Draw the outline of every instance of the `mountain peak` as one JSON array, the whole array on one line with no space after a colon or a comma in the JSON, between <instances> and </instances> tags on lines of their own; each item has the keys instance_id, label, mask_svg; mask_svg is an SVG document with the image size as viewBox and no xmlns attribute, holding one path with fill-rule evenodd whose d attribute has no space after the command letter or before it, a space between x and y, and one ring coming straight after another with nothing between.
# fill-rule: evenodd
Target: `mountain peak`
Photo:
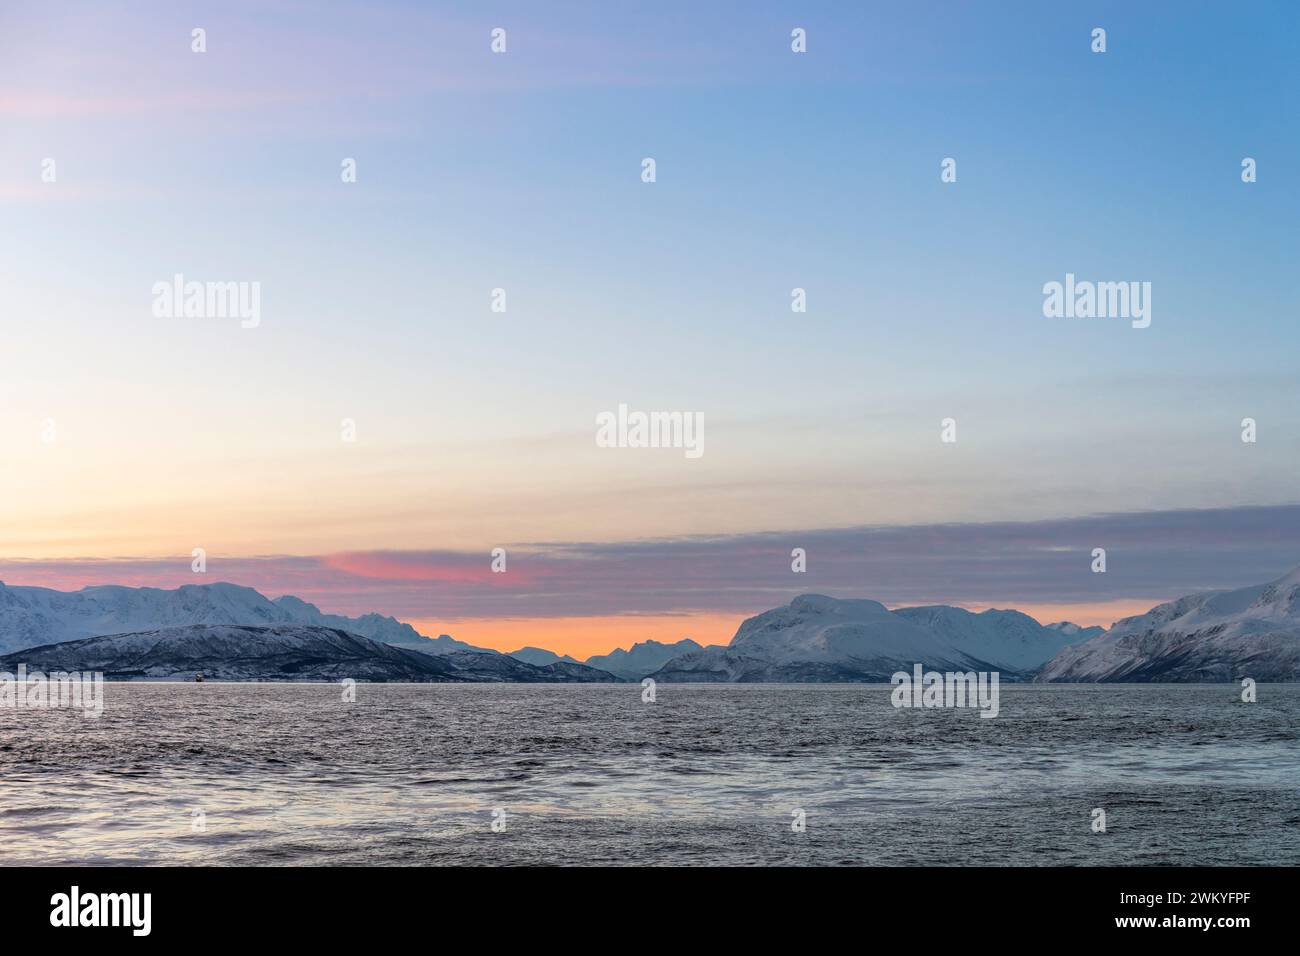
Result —
<instances>
[{"instance_id":1,"label":"mountain peak","mask_svg":"<svg viewBox=\"0 0 1300 956\"><path fill-rule=\"evenodd\" d=\"M315 612L320 612L317 606L292 595L283 595L273 599L273 603L284 607L288 607L303 610L309 610Z\"/></svg>"},{"instance_id":2,"label":"mountain peak","mask_svg":"<svg viewBox=\"0 0 1300 956\"><path fill-rule=\"evenodd\" d=\"M508 653L507 656L535 666L546 666L557 663L580 663L567 655L559 655L547 649L531 646L526 646Z\"/></svg>"},{"instance_id":3,"label":"mountain peak","mask_svg":"<svg viewBox=\"0 0 1300 956\"><path fill-rule=\"evenodd\" d=\"M787 607L790 610L803 613L845 615L878 614L889 614L887 608L881 603L872 599L856 598L837 598L815 593L807 593L795 597Z\"/></svg>"},{"instance_id":4,"label":"mountain peak","mask_svg":"<svg viewBox=\"0 0 1300 956\"><path fill-rule=\"evenodd\" d=\"M1273 587L1284 588L1300 586L1300 568L1299 566L1277 580L1270 582Z\"/></svg>"},{"instance_id":5,"label":"mountain peak","mask_svg":"<svg viewBox=\"0 0 1300 956\"><path fill-rule=\"evenodd\" d=\"M790 606L800 608L817 608L833 606L837 603L837 599L832 598L826 595L815 593L806 593L795 597L790 603Z\"/></svg>"},{"instance_id":6,"label":"mountain peak","mask_svg":"<svg viewBox=\"0 0 1300 956\"><path fill-rule=\"evenodd\" d=\"M588 665L614 674L624 679L637 680L659 669L675 657L702 650L702 646L689 637L673 643L667 643L652 639L634 643L629 649L617 648L604 655L593 655L584 662Z\"/></svg>"},{"instance_id":7,"label":"mountain peak","mask_svg":"<svg viewBox=\"0 0 1300 956\"><path fill-rule=\"evenodd\" d=\"M1292 681L1300 677L1300 568L1267 584L1192 594L1158 605L1142 615L1124 618L1102 634L1064 649L1039 672L1038 681L1114 681L1211 682L1247 675L1261 681Z\"/></svg>"}]
</instances>

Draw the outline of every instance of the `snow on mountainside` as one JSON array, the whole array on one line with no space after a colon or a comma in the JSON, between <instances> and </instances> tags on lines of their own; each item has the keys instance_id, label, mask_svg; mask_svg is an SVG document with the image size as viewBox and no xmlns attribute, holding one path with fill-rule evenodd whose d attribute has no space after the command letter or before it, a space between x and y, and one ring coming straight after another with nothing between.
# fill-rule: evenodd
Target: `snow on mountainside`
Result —
<instances>
[{"instance_id":1,"label":"snow on mountainside","mask_svg":"<svg viewBox=\"0 0 1300 956\"><path fill-rule=\"evenodd\" d=\"M317 607L290 595L271 601L252 588L226 583L187 585L172 589L93 586L72 593L43 588L0 585L0 652L89 637L196 624L257 625L300 623L344 630L360 636L431 653L478 649L444 635L436 641L425 638L408 625L375 613L353 618L322 613Z\"/></svg>"},{"instance_id":2,"label":"snow on mountainside","mask_svg":"<svg viewBox=\"0 0 1300 956\"><path fill-rule=\"evenodd\" d=\"M462 641L457 640L446 634L441 634L436 638L428 638L420 635L411 640L395 641L385 641L392 646L433 655L439 655L457 652L466 651L489 655L496 655L501 652L490 649L478 647Z\"/></svg>"},{"instance_id":3,"label":"snow on mountainside","mask_svg":"<svg viewBox=\"0 0 1300 956\"><path fill-rule=\"evenodd\" d=\"M906 608L891 612L876 600L838 599L812 594L798 597L788 604L744 621L728 647L706 649L675 658L651 676L665 681L888 681L893 672L911 669L915 662L936 670L996 670L1010 677L1026 677L1072 638L1015 611L987 611L979 614L944 606Z\"/></svg>"},{"instance_id":4,"label":"snow on mountainside","mask_svg":"<svg viewBox=\"0 0 1300 956\"><path fill-rule=\"evenodd\" d=\"M230 584L190 585L171 590L117 586L93 586L72 593L37 587L9 587L0 582L0 652L100 635L192 624L236 624L263 625L291 621L290 615L254 590Z\"/></svg>"},{"instance_id":5,"label":"snow on mountainside","mask_svg":"<svg viewBox=\"0 0 1300 956\"><path fill-rule=\"evenodd\" d=\"M1273 582L1238 589L1191 595L1156 607L1145 614L1120 620L1107 632L1063 650L1043 667L1037 681L1135 681L1187 682L1228 680L1248 676L1260 681L1300 681L1300 568Z\"/></svg>"},{"instance_id":6,"label":"snow on mountainside","mask_svg":"<svg viewBox=\"0 0 1300 956\"><path fill-rule=\"evenodd\" d=\"M275 598L272 603L288 613L290 619L296 622L342 629L361 636L386 643L414 642L426 639L410 626L391 617L370 613L355 618L323 613L316 606L290 595Z\"/></svg>"},{"instance_id":7,"label":"snow on mountainside","mask_svg":"<svg viewBox=\"0 0 1300 956\"><path fill-rule=\"evenodd\" d=\"M432 654L443 654L462 651L496 654L496 651L477 647L442 633L435 639L426 637L407 624L390 617L371 612L355 618L321 612L317 607L294 596L287 595L275 599L273 603L288 612L293 621L342 629L392 646Z\"/></svg>"},{"instance_id":8,"label":"snow on mountainside","mask_svg":"<svg viewBox=\"0 0 1300 956\"><path fill-rule=\"evenodd\" d=\"M30 671L102 672L107 679L191 680L200 672L206 680L269 681L338 681L348 678L361 682L617 682L617 677L582 665L556 664L541 668L503 656L460 651L436 655L410 651L333 628L297 623L280 623L263 626L223 625L191 625L88 638L21 650L0 658L0 671L15 673L20 663Z\"/></svg>"},{"instance_id":9,"label":"snow on mountainside","mask_svg":"<svg viewBox=\"0 0 1300 956\"><path fill-rule=\"evenodd\" d=\"M1073 643L1105 633L1106 628L1101 626L1080 627L1082 626L1069 622L1057 622L1044 625L1047 629L1057 631L1069 637Z\"/></svg>"},{"instance_id":10,"label":"snow on mountainside","mask_svg":"<svg viewBox=\"0 0 1300 956\"><path fill-rule=\"evenodd\" d=\"M658 670L674 658L684 654L703 650L703 646L691 639L687 638L671 644L652 640L636 643L629 649L618 648L605 655L595 655L584 661L587 665L605 670L629 680L638 680Z\"/></svg>"},{"instance_id":11,"label":"snow on mountainside","mask_svg":"<svg viewBox=\"0 0 1300 956\"><path fill-rule=\"evenodd\" d=\"M509 653L508 656L536 666L544 666L560 662L577 664L581 663L567 655L561 656L549 650L536 647L528 646Z\"/></svg>"},{"instance_id":12,"label":"snow on mountainside","mask_svg":"<svg viewBox=\"0 0 1300 956\"><path fill-rule=\"evenodd\" d=\"M1074 633L1057 626L1045 626L1019 611L991 609L976 613L950 606L928 606L896 609L895 614L924 627L941 639L976 659L994 661L1016 671L1034 670L1064 647L1081 639L1077 625L1067 625Z\"/></svg>"}]
</instances>

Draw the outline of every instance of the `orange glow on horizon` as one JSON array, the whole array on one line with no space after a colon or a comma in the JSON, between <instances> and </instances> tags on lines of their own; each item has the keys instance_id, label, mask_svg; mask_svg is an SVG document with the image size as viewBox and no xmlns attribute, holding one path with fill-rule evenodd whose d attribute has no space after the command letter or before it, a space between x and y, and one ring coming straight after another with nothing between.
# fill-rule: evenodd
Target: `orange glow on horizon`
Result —
<instances>
[{"instance_id":1,"label":"orange glow on horizon","mask_svg":"<svg viewBox=\"0 0 1300 956\"><path fill-rule=\"evenodd\" d=\"M747 614L702 612L673 615L609 616L496 620L466 619L455 621L406 619L418 632L433 637L443 633L476 646L509 652L528 646L539 647L580 660L651 639L670 644L688 637L703 645L728 644ZM1044 624L1068 620L1085 627L1097 625L1107 627L1121 618L1145 613L1165 599L1137 599L1078 604L996 605L1003 609L1017 609ZM987 608L973 605L967 609L977 613Z\"/></svg>"},{"instance_id":2,"label":"orange glow on horizon","mask_svg":"<svg viewBox=\"0 0 1300 956\"><path fill-rule=\"evenodd\" d=\"M448 621L406 619L417 631L432 638L444 633L473 645L508 652L528 646L544 648L580 661L596 654L604 654L618 647L628 648L635 643L652 639L665 643L673 643L688 637L703 645L729 643L736 630L747 615L701 612L670 615L606 616L501 620L469 619Z\"/></svg>"}]
</instances>

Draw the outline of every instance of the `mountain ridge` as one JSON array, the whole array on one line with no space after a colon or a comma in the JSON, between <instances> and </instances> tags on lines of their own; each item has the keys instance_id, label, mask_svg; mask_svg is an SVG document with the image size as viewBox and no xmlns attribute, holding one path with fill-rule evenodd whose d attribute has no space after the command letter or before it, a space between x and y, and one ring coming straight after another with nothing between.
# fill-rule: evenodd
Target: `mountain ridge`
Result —
<instances>
[{"instance_id":1,"label":"mountain ridge","mask_svg":"<svg viewBox=\"0 0 1300 956\"><path fill-rule=\"evenodd\" d=\"M1041 682L1102 682L1135 681L1185 682L1230 680L1247 676L1259 681L1292 681L1300 679L1300 567L1273 581L1241 588L1194 593L1156 606L1144 614L1123 618L1103 633L1065 649L1042 667L1035 679Z\"/></svg>"},{"instance_id":2,"label":"mountain ridge","mask_svg":"<svg viewBox=\"0 0 1300 956\"><path fill-rule=\"evenodd\" d=\"M370 612L355 618L325 613L314 605L288 594L272 600L252 588L227 582L182 585L173 589L111 585L94 585L68 592L42 587L8 585L0 581L0 653L89 637L198 624L242 625L307 624L344 630L359 636L430 653L466 650L497 654L441 634L436 640L391 617Z\"/></svg>"},{"instance_id":3,"label":"mountain ridge","mask_svg":"<svg viewBox=\"0 0 1300 956\"><path fill-rule=\"evenodd\" d=\"M671 682L887 682L895 671L910 670L916 662L937 670L995 670L1014 680L1025 680L1075 636L1048 628L1021 612L995 610L978 613L944 605L891 609L871 599L842 599L804 593L785 605L744 620L728 646L703 649L673 659L650 677Z\"/></svg>"},{"instance_id":4,"label":"mountain ridge","mask_svg":"<svg viewBox=\"0 0 1300 956\"><path fill-rule=\"evenodd\" d=\"M254 589L226 582L184 585L172 590L97 584L72 592L0 584L0 654L27 653L89 638L157 632L196 627L281 628L280 636L333 630L421 658L448 658L440 664L402 659L411 673L461 680L587 680L595 670L614 680L717 681L877 681L919 663L938 670L998 670L1007 680L1072 681L1164 681L1225 680L1247 671L1258 680L1300 680L1300 568L1266 584L1186 595L1115 623L1110 629L1059 622L1044 625L1020 611L996 609L973 612L943 604L890 608L872 599L806 594L743 621L728 644L704 647L688 637L671 643L649 640L579 660L532 646L505 654L442 635L430 639L397 619L373 612L352 618L328 613L290 594L270 600Z\"/></svg>"},{"instance_id":5,"label":"mountain ridge","mask_svg":"<svg viewBox=\"0 0 1300 956\"><path fill-rule=\"evenodd\" d=\"M652 639L634 643L629 649L617 648L606 654L589 656L584 662L588 665L611 672L630 680L638 680L656 671L669 661L682 654L702 650L703 646L688 637L670 644Z\"/></svg>"},{"instance_id":6,"label":"mountain ridge","mask_svg":"<svg viewBox=\"0 0 1300 956\"><path fill-rule=\"evenodd\" d=\"M427 655L337 629L312 624L278 623L269 625L196 624L91 637L25 649L0 657L0 671L13 671L23 664L29 672L99 672L109 679L125 680L188 681L201 674L206 681L329 681L445 683L496 682L535 683L618 683L614 675L578 664L562 664L538 667L501 655L483 655L470 650Z\"/></svg>"}]
</instances>

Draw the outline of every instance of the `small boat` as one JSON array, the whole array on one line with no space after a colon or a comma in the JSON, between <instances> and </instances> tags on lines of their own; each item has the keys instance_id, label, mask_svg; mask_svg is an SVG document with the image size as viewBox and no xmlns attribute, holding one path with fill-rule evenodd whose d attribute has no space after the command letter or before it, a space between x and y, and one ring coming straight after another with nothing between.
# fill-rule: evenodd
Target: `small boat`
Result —
<instances>
[{"instance_id":1,"label":"small boat","mask_svg":"<svg viewBox=\"0 0 1300 956\"><path fill-rule=\"evenodd\" d=\"M202 672L200 672L195 675L194 681L199 683L204 682L204 676Z\"/></svg>"}]
</instances>

